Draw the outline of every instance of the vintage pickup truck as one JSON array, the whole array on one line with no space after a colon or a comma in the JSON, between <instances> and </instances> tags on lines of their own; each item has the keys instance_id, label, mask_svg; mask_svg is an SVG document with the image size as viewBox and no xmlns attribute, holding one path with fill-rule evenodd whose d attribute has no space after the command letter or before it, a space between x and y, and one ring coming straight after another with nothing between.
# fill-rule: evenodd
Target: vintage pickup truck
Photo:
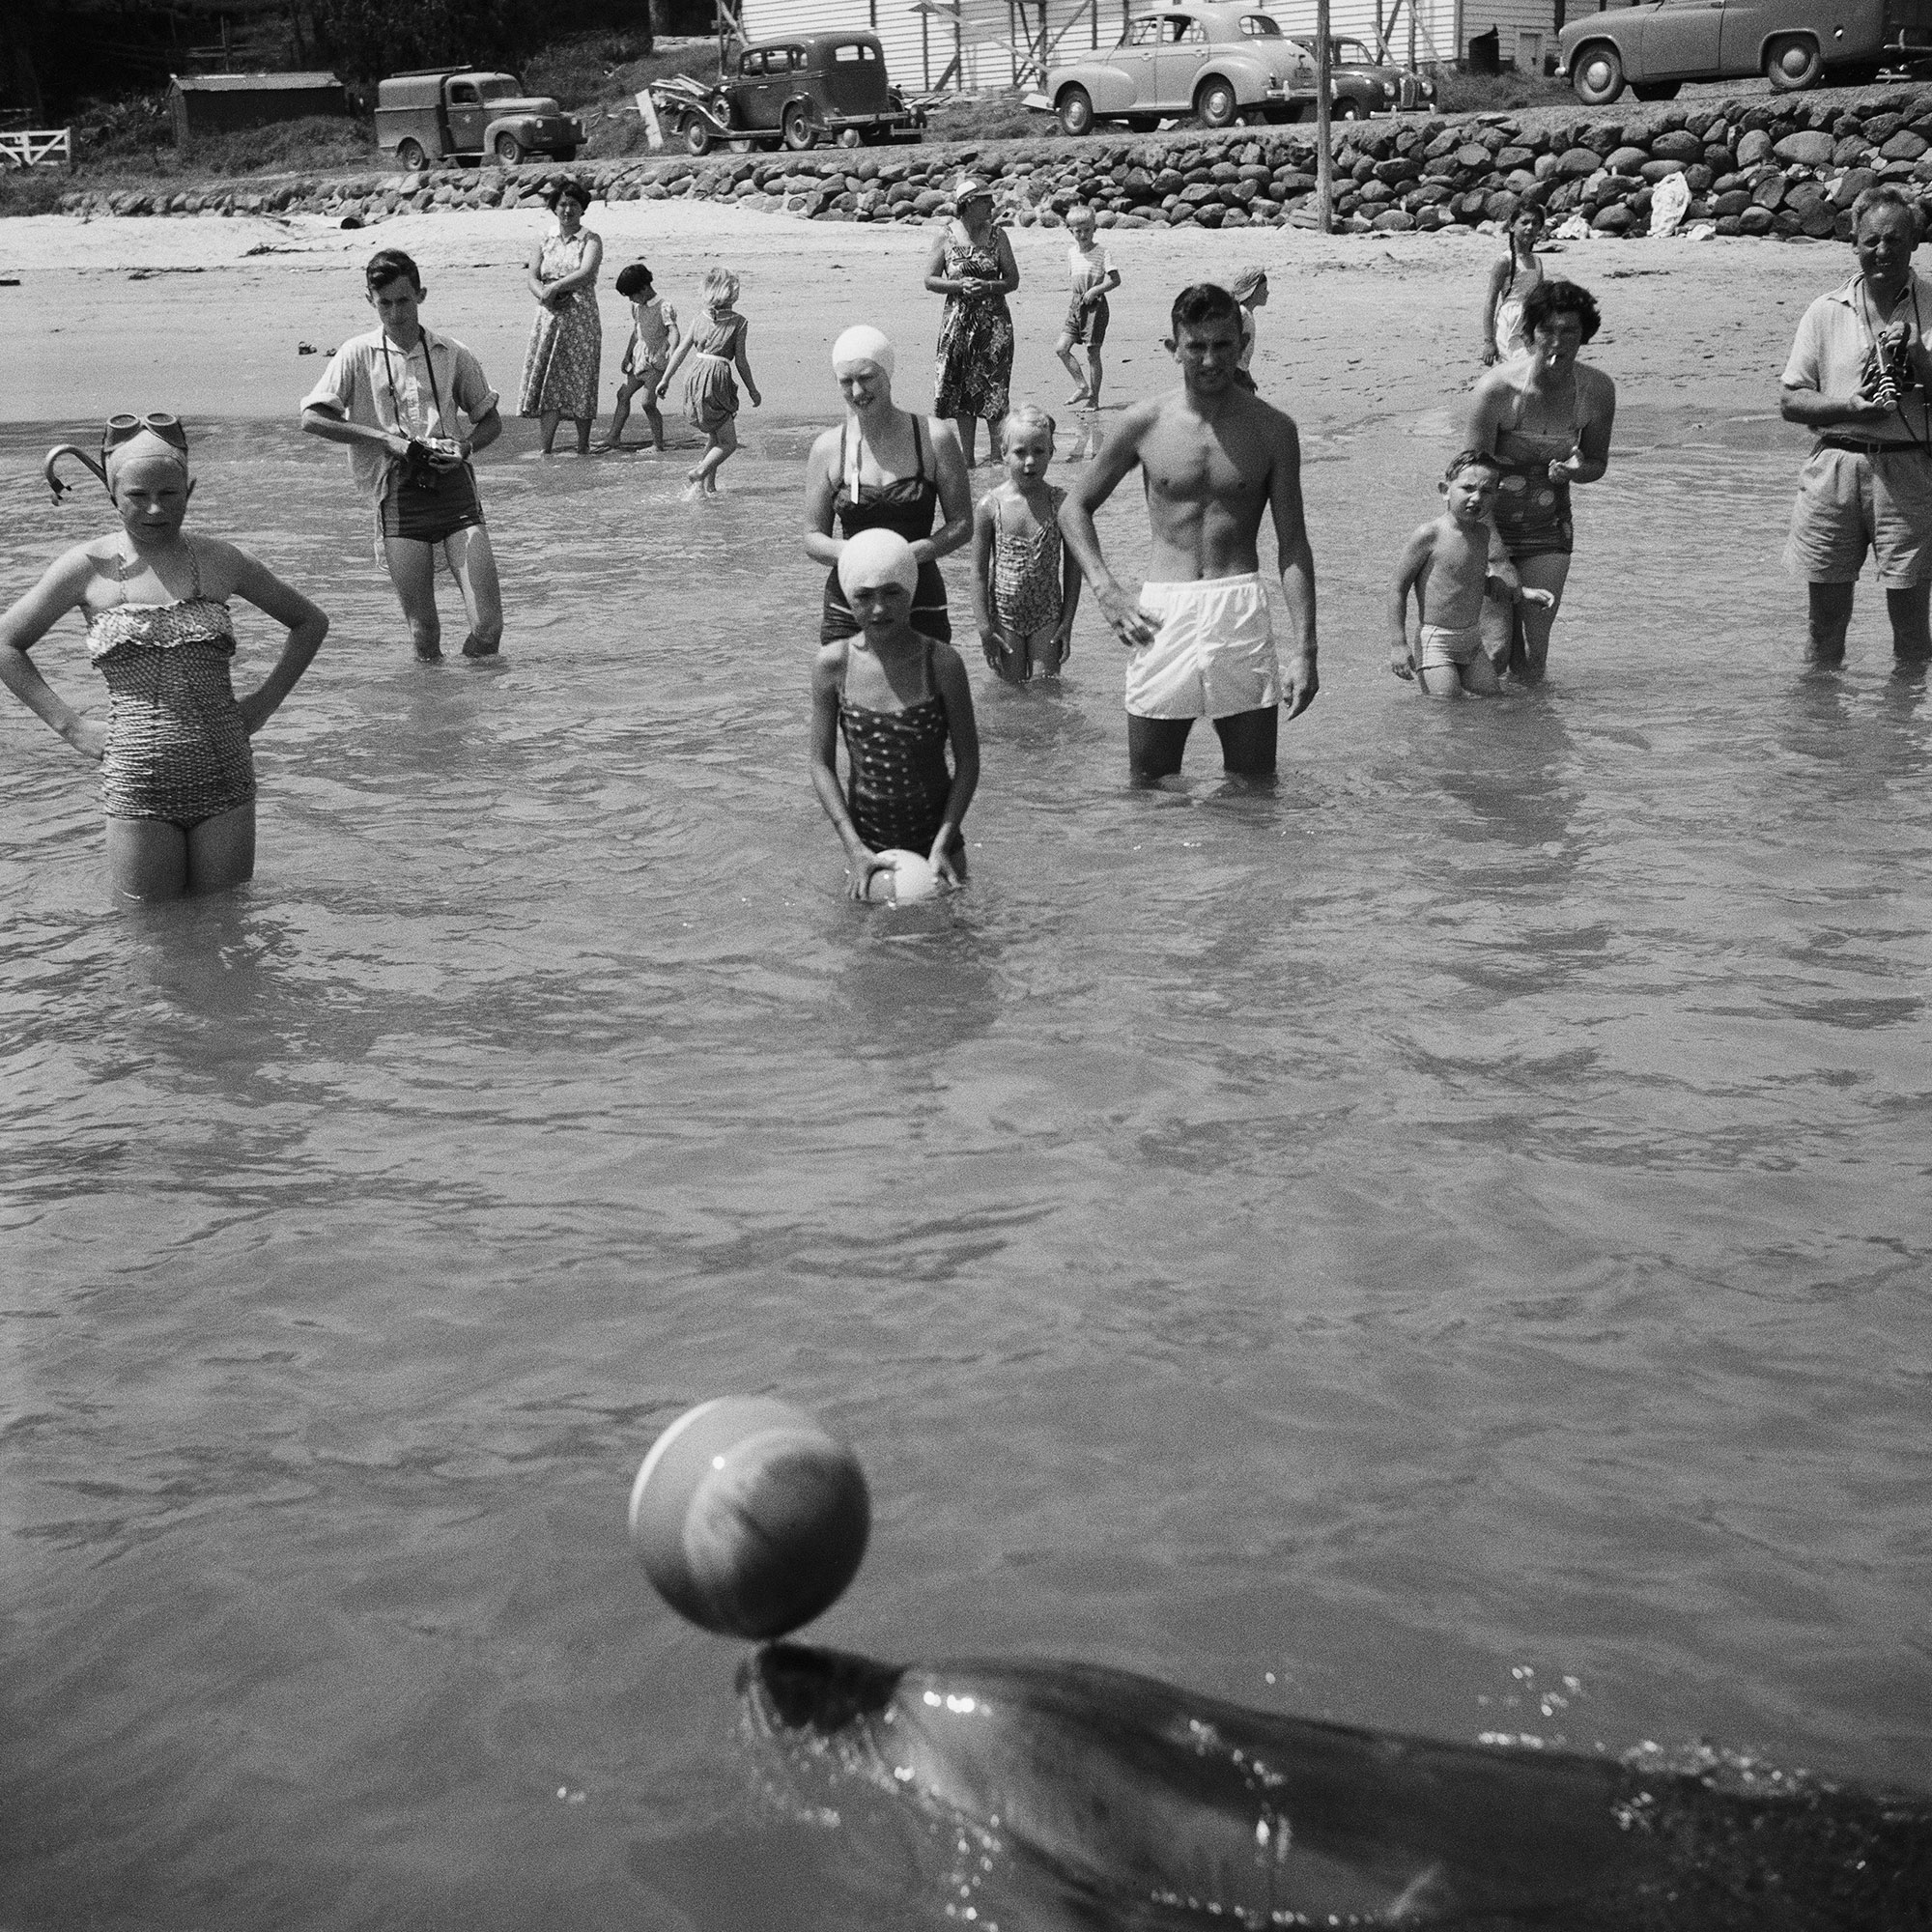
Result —
<instances>
[{"instance_id":1,"label":"vintage pickup truck","mask_svg":"<svg viewBox=\"0 0 1932 1932\"><path fill-rule=\"evenodd\" d=\"M379 147L393 154L404 169L416 170L437 159L479 160L488 155L509 167L535 154L565 161L573 159L585 135L579 120L562 112L555 99L528 96L520 77L512 72L461 68L414 71L381 80L375 118Z\"/></svg>"},{"instance_id":2,"label":"vintage pickup truck","mask_svg":"<svg viewBox=\"0 0 1932 1932\"><path fill-rule=\"evenodd\" d=\"M1882 66L1932 62L1932 0L1643 0L1575 20L1562 31L1557 73L1570 77L1575 94L1591 106L1615 100L1627 84L1639 100L1669 99L1686 80L1717 80L1762 73L1781 92L1819 84L1861 85L1875 77Z\"/></svg>"}]
</instances>

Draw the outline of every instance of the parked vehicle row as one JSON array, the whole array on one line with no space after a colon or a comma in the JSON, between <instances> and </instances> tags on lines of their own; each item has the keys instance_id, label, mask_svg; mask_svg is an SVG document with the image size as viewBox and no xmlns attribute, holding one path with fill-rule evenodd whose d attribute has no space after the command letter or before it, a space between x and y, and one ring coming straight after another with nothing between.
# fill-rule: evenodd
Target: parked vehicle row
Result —
<instances>
[{"instance_id":1,"label":"parked vehicle row","mask_svg":"<svg viewBox=\"0 0 1932 1932\"><path fill-rule=\"evenodd\" d=\"M1209 128L1223 128L1241 118L1279 123L1313 118L1319 90L1315 38L1286 36L1275 18L1247 0L1179 0L1176 3L1130 18L1118 45L1051 68L1044 93L1066 134L1082 135L1101 122L1122 122L1134 130L1152 129L1162 120L1191 114ZM1361 119L1378 110L1428 108L1435 100L1434 82L1375 59L1359 39L1330 36L1330 111L1342 120Z\"/></svg>"},{"instance_id":2,"label":"parked vehicle row","mask_svg":"<svg viewBox=\"0 0 1932 1932\"><path fill-rule=\"evenodd\" d=\"M683 76L654 84L650 94L661 116L693 155L702 155L715 144L735 142L806 151L824 139L850 147L922 137L925 118L923 108L910 105L889 80L881 43L873 35L844 32L804 35L745 45L734 55L729 72L709 89Z\"/></svg>"},{"instance_id":3,"label":"parked vehicle row","mask_svg":"<svg viewBox=\"0 0 1932 1932\"><path fill-rule=\"evenodd\" d=\"M393 155L404 169L418 170L436 160L480 161L489 155L507 167L536 154L566 162L574 158L585 136L581 121L563 112L554 98L529 96L517 73L498 71L443 68L411 71L380 80L375 117L378 146Z\"/></svg>"},{"instance_id":4,"label":"parked vehicle row","mask_svg":"<svg viewBox=\"0 0 1932 1932\"><path fill-rule=\"evenodd\" d=\"M1592 14L1566 27L1559 38L1558 76L1569 78L1577 97L1591 106L1609 103L1628 87L1639 100L1669 100L1685 81L1731 79L1761 73L1779 91L1801 90L1817 84L1862 85L1876 78L1882 66L1932 64L1932 0L1639 0L1639 4Z\"/></svg>"}]
</instances>

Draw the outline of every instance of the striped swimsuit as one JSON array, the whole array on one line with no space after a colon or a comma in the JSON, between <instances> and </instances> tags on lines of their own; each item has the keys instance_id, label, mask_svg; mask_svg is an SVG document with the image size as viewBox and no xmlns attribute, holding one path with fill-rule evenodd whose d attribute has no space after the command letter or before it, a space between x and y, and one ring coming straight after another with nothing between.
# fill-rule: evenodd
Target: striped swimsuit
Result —
<instances>
[{"instance_id":1,"label":"striped swimsuit","mask_svg":"<svg viewBox=\"0 0 1932 1932\"><path fill-rule=\"evenodd\" d=\"M110 694L107 750L102 763L101 800L107 817L165 821L188 829L253 800L257 792L248 733L233 694L228 664L237 646L227 603L202 596L198 556L189 545L194 595L171 604L121 604L92 614L88 626L89 657L105 678Z\"/></svg>"}]
</instances>

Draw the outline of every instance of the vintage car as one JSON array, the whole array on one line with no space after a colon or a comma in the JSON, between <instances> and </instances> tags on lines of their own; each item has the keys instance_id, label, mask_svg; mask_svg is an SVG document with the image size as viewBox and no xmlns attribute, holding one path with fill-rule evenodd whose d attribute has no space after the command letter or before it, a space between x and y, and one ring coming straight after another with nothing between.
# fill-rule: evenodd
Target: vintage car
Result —
<instances>
[{"instance_id":1,"label":"vintage car","mask_svg":"<svg viewBox=\"0 0 1932 1932\"><path fill-rule=\"evenodd\" d=\"M1566 27L1560 37L1557 75L1569 77L1577 97L1593 107L1614 100L1628 85L1639 100L1670 99L1686 80L1722 79L1763 73L1779 92L1807 88L1823 80L1835 84L1864 84L1884 66L1932 61L1932 0L1640 0L1640 4L1589 15Z\"/></svg>"},{"instance_id":2,"label":"vintage car","mask_svg":"<svg viewBox=\"0 0 1932 1932\"><path fill-rule=\"evenodd\" d=\"M530 96L515 72L469 69L434 69L408 72L380 80L375 117L379 147L393 154L404 169L415 171L438 159L479 160L489 154L508 167L534 154L565 161L573 159L585 135L580 121L562 112L555 99Z\"/></svg>"},{"instance_id":3,"label":"vintage car","mask_svg":"<svg viewBox=\"0 0 1932 1932\"><path fill-rule=\"evenodd\" d=\"M725 141L807 150L825 138L849 147L922 136L924 112L909 107L890 82L880 42L868 33L832 32L753 43L738 49L728 71L713 88L661 82L650 91L661 113L675 117L688 150L696 155Z\"/></svg>"},{"instance_id":4,"label":"vintage car","mask_svg":"<svg viewBox=\"0 0 1932 1932\"><path fill-rule=\"evenodd\" d=\"M1400 66L1378 61L1364 43L1354 38L1329 37L1331 111L1333 118L1343 120L1363 119L1378 111L1408 111L1433 107L1435 94L1435 82L1426 75L1412 74ZM1313 37L1295 37L1295 43L1314 57L1318 43Z\"/></svg>"},{"instance_id":5,"label":"vintage car","mask_svg":"<svg viewBox=\"0 0 1932 1932\"><path fill-rule=\"evenodd\" d=\"M1306 49L1285 36L1274 18L1251 5L1188 2L1132 17L1118 46L1049 70L1045 93L1066 134L1082 135L1101 120L1118 120L1136 129L1151 129L1162 119L1193 113L1208 127L1223 128L1245 116L1279 122L1293 120L1315 103L1315 63Z\"/></svg>"}]
</instances>

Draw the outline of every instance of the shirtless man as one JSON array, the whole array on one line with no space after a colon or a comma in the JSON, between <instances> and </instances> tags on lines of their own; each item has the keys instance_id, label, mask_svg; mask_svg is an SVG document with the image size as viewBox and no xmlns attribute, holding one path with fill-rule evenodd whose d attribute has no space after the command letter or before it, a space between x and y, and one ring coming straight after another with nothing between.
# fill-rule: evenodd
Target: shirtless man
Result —
<instances>
[{"instance_id":1,"label":"shirtless man","mask_svg":"<svg viewBox=\"0 0 1932 1932\"><path fill-rule=\"evenodd\" d=\"M1235 381L1242 339L1239 304L1218 285L1184 288L1173 305L1170 349L1182 373L1180 392L1133 406L1062 504L1060 526L1111 628L1132 653L1125 682L1130 765L1136 778L1151 782L1179 772L1193 720L1212 719L1230 774L1262 777L1275 771L1279 708L1285 700L1291 720L1308 707L1318 693L1314 563L1304 524L1296 425ZM1094 516L1136 464L1143 469L1151 536L1151 580L1134 598L1108 570ZM1285 695L1256 543L1263 513L1272 508L1282 592L1293 636Z\"/></svg>"}]
</instances>

